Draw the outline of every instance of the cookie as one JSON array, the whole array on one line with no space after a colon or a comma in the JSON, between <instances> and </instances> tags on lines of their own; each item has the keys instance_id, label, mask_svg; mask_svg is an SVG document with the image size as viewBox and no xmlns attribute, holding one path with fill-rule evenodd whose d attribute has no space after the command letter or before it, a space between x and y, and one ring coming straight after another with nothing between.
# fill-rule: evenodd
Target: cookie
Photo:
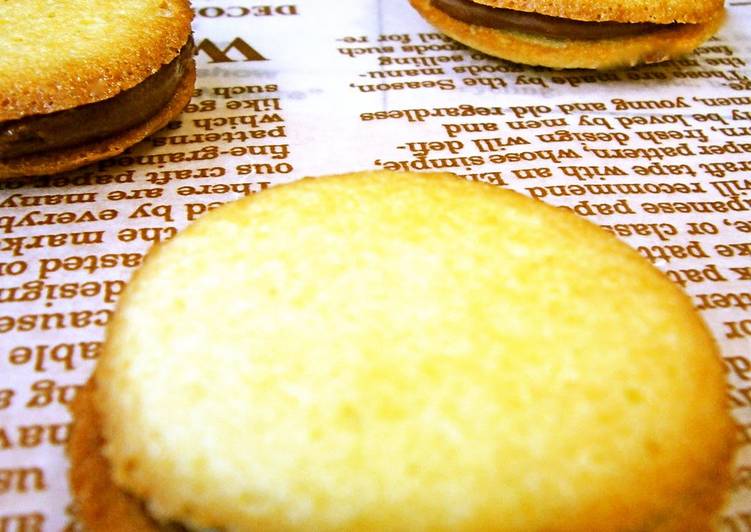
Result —
<instances>
[{"instance_id":1,"label":"cookie","mask_svg":"<svg viewBox=\"0 0 751 532\"><path fill-rule=\"evenodd\" d=\"M110 0L9 0L4 2L0 18L0 178L61 172L118 154L160 128L178 114L191 97L195 80L195 70L190 25L192 14L188 0L138 0L126 3Z\"/></svg>"},{"instance_id":2,"label":"cookie","mask_svg":"<svg viewBox=\"0 0 751 532\"><path fill-rule=\"evenodd\" d=\"M706 529L728 486L734 428L725 401L725 382L715 343L685 294L634 251L598 227L571 214L510 191L440 173L409 174L382 171L309 179L273 188L213 210L170 241L153 249L120 299L92 380L77 399L70 447L72 484L78 514L89 530L158 530L173 528L243 530L698 530Z\"/></svg>"},{"instance_id":3,"label":"cookie","mask_svg":"<svg viewBox=\"0 0 751 532\"><path fill-rule=\"evenodd\" d=\"M410 0L411 4L429 23L456 40L490 55L520 63L560 68L608 69L664 61L688 53L715 33L724 19L725 13L721 0L706 0L694 3L683 0L671 0L667 2L610 0L603 2L584 0L561 2L546 0Z\"/></svg>"}]
</instances>

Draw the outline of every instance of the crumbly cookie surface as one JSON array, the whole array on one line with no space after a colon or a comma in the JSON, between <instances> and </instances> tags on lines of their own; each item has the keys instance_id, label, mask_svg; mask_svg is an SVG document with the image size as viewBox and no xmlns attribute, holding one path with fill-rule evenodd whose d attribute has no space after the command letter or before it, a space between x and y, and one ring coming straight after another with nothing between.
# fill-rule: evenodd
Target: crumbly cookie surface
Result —
<instances>
[{"instance_id":1,"label":"crumbly cookie surface","mask_svg":"<svg viewBox=\"0 0 751 532\"><path fill-rule=\"evenodd\" d=\"M499 30L465 23L451 17L432 6L430 0L410 0L411 4L427 21L452 38L466 45L493 56L520 63L564 69L569 68L607 69L662 62L688 53L715 33L724 20L725 12L721 7L705 23L687 24L653 32L638 36L590 41L555 39L549 39L519 32Z\"/></svg>"},{"instance_id":2,"label":"crumbly cookie surface","mask_svg":"<svg viewBox=\"0 0 751 532\"><path fill-rule=\"evenodd\" d=\"M192 14L188 0L131 0L126 2L113 0L3 0L0 12L0 120L10 120L32 114L48 113L102 100L134 86L175 58L189 37Z\"/></svg>"},{"instance_id":3,"label":"crumbly cookie surface","mask_svg":"<svg viewBox=\"0 0 751 532\"><path fill-rule=\"evenodd\" d=\"M54 174L77 168L101 160L119 155L128 148L164 127L172 119L179 114L192 97L196 75L194 61L186 64L187 69L173 97L164 108L146 121L125 131L109 137L77 146L8 159L0 159L0 179L27 176Z\"/></svg>"},{"instance_id":4,"label":"crumbly cookie surface","mask_svg":"<svg viewBox=\"0 0 751 532\"><path fill-rule=\"evenodd\" d=\"M713 19L723 8L723 0L699 0L695 1L683 0L571 0L562 1L547 0L472 0L482 4L497 7L586 21L611 21L627 23L632 22L650 22L667 24L675 22L684 23L702 23Z\"/></svg>"},{"instance_id":5,"label":"crumbly cookie surface","mask_svg":"<svg viewBox=\"0 0 751 532\"><path fill-rule=\"evenodd\" d=\"M149 255L119 303L96 373L96 400L114 480L146 503L149 513L193 526L229 530L680 530L705 528L727 485L733 425L725 406L724 380L714 343L685 295L636 253L592 224L514 193L441 174L410 175L380 172L302 180L219 208Z\"/></svg>"}]
</instances>

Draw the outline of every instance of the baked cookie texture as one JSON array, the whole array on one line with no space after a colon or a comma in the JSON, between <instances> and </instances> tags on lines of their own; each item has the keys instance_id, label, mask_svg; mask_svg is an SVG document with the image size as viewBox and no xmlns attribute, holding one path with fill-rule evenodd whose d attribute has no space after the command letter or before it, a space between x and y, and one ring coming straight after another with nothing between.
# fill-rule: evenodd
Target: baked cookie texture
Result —
<instances>
[{"instance_id":1,"label":"baked cookie texture","mask_svg":"<svg viewBox=\"0 0 751 532\"><path fill-rule=\"evenodd\" d=\"M693 4L688 2L624 2L617 0L599 3L583 0L575 2L551 2L547 0L466 0L481 5L578 21L624 23L654 23L666 26L635 35L596 39L564 38L550 38L536 33L508 29L497 29L460 20L436 8L432 0L410 0L411 5L431 24L450 37L466 45L496 57L520 63L557 68L609 69L662 62L688 53L716 33L726 16L722 3L715 0Z\"/></svg>"},{"instance_id":2,"label":"baked cookie texture","mask_svg":"<svg viewBox=\"0 0 751 532\"><path fill-rule=\"evenodd\" d=\"M67 448L72 467L69 472L69 482L76 501L75 507L77 520L83 524L86 531L131 532L176 532L186 530L182 526L172 523L157 523L145 509L143 502L125 491L113 482L109 463L102 453L103 440L101 435L100 418L93 398L95 386L94 380L90 379L88 383L78 392L71 406L74 422Z\"/></svg>"},{"instance_id":3,"label":"baked cookie texture","mask_svg":"<svg viewBox=\"0 0 751 532\"><path fill-rule=\"evenodd\" d=\"M723 10L723 0L699 0L692 2L685 0L606 0L602 1L588 0L569 0L565 2L550 0L473 0L477 3L497 8L503 8L583 21L610 21L626 23L645 22L668 24L675 22L680 23L701 23L712 19L718 12Z\"/></svg>"},{"instance_id":4,"label":"baked cookie texture","mask_svg":"<svg viewBox=\"0 0 751 532\"><path fill-rule=\"evenodd\" d=\"M154 248L118 303L93 380L78 397L69 452L78 514L90 530L159 530L177 523L191 529L261 530L706 530L728 487L734 428L725 403L725 383L715 344L686 296L633 250L591 223L513 192L439 173L366 172L297 181L215 209L169 242ZM110 511L138 514L136 528L109 528Z\"/></svg>"},{"instance_id":5,"label":"baked cookie texture","mask_svg":"<svg viewBox=\"0 0 751 532\"><path fill-rule=\"evenodd\" d=\"M192 45L190 39L192 13L188 0L137 0L126 2L107 0L5 0L0 11L0 126L43 115L75 111L118 96L144 82L180 56L181 52ZM65 147L54 152L4 157L0 154L0 178L60 171L119 153L163 125L180 111L191 97L196 69L190 53L178 70L180 79L174 83L174 94L159 112L143 123L129 126L104 138L95 138L83 145ZM124 119L111 112L109 117L114 120Z\"/></svg>"},{"instance_id":6,"label":"baked cookie texture","mask_svg":"<svg viewBox=\"0 0 751 532\"><path fill-rule=\"evenodd\" d=\"M196 78L195 65L191 62L174 95L165 107L144 122L117 134L81 145L4 160L0 158L0 178L5 178L59 173L120 154L153 133L160 130L173 118L179 114L191 98Z\"/></svg>"}]
</instances>

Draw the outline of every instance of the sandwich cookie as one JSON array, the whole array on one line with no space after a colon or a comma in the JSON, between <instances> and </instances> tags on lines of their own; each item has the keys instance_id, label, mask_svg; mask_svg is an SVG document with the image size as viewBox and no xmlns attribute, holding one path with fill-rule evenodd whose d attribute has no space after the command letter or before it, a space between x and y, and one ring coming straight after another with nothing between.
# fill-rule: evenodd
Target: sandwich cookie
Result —
<instances>
[{"instance_id":1,"label":"sandwich cookie","mask_svg":"<svg viewBox=\"0 0 751 532\"><path fill-rule=\"evenodd\" d=\"M192 95L195 73L190 25L192 14L188 0L135 0L124 2L108 0L5 0L0 11L0 178L57 173L116 155L161 128L181 111Z\"/></svg>"},{"instance_id":2,"label":"sandwich cookie","mask_svg":"<svg viewBox=\"0 0 751 532\"><path fill-rule=\"evenodd\" d=\"M688 53L715 33L724 19L723 0L669 0L664 2L653 0L606 0L601 2L590 0L553 1L549 0L409 0L413 7L430 23L453 39L488 54L515 62L557 68L604 69L664 61Z\"/></svg>"},{"instance_id":3,"label":"sandwich cookie","mask_svg":"<svg viewBox=\"0 0 751 532\"><path fill-rule=\"evenodd\" d=\"M728 487L734 427L726 405L724 375L715 344L685 294L634 251L594 224L516 193L438 173L367 172L299 181L273 188L213 210L169 242L154 248L119 300L92 380L76 399L69 451L76 513L89 531L187 529L234 531L264 530L525 531L705 530Z\"/></svg>"}]
</instances>

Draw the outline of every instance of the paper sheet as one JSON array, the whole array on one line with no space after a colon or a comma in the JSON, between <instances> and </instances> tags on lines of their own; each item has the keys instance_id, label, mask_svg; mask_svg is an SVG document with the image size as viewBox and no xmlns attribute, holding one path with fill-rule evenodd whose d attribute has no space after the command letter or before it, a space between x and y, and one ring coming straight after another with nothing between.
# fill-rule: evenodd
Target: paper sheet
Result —
<instances>
[{"instance_id":1,"label":"paper sheet","mask_svg":"<svg viewBox=\"0 0 751 532\"><path fill-rule=\"evenodd\" d=\"M299 177L375 168L453 171L469 179L494 183L572 210L618 235L683 287L703 314L721 347L728 371L729 392L741 444L733 489L720 528L732 531L751 530L751 67L751 3L731 0L726 27L691 55L668 63L615 72L555 71L498 61L449 40L423 21L404 0L379 2L198 0L194 2L198 76L194 99L177 121L122 156L60 176L0 182L0 531L54 531L71 527L64 447L70 419L65 406L93 369L105 323L121 290L151 244L167 239L214 206Z\"/></svg>"}]
</instances>

